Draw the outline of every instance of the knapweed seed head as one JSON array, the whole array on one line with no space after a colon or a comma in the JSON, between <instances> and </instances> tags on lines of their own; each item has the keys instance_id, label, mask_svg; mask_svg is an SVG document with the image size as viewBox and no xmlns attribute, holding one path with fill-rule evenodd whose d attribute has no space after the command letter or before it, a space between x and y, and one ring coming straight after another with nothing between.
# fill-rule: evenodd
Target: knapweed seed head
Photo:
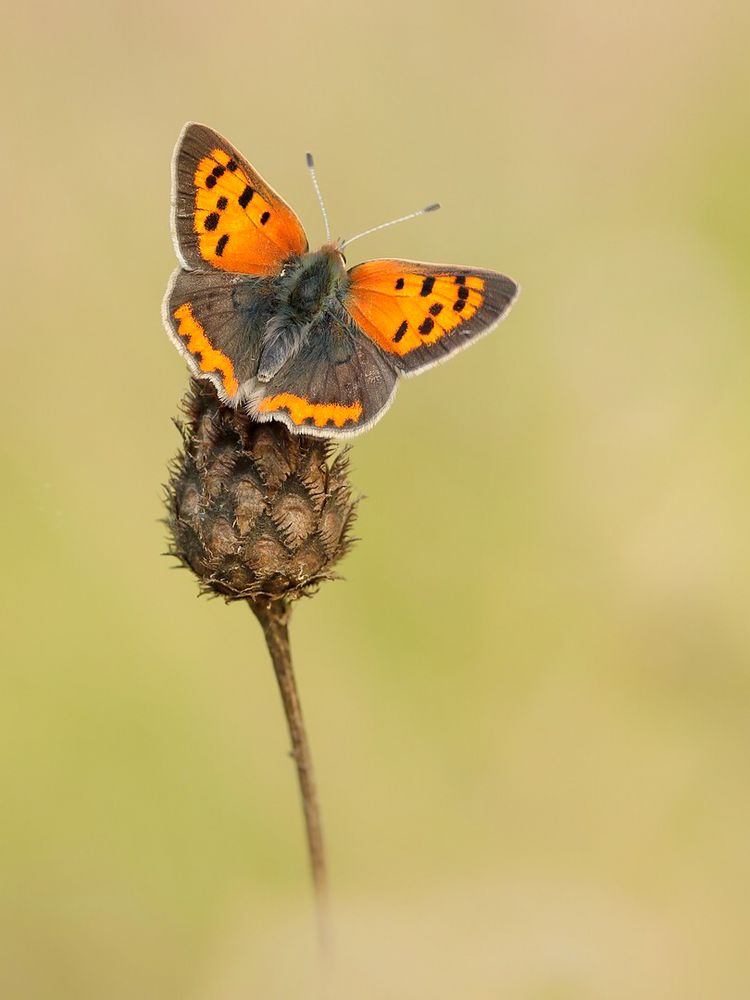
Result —
<instances>
[{"instance_id":1,"label":"knapweed seed head","mask_svg":"<svg viewBox=\"0 0 750 1000\"><path fill-rule=\"evenodd\" d=\"M321 581L335 577L334 566L353 544L350 534L356 507L349 480L346 452L336 451L329 441L315 437L292 434L279 422L258 423L245 413L222 405L211 383L194 380L182 406L186 418L180 425L183 447L173 462L167 490L168 524L171 537L169 552L197 575L202 590L222 595L227 600L293 600L314 590Z\"/></svg>"}]
</instances>

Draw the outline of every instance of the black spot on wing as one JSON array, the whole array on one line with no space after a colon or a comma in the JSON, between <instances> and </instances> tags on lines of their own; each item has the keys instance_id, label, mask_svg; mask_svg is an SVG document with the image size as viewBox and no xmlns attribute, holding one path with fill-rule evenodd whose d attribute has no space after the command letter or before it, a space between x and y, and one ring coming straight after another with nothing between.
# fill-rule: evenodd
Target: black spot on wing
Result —
<instances>
[{"instance_id":1,"label":"black spot on wing","mask_svg":"<svg viewBox=\"0 0 750 1000\"><path fill-rule=\"evenodd\" d=\"M459 287L458 291L458 295L459 299L468 299L470 292L469 288L464 285L464 286Z\"/></svg>"},{"instance_id":2,"label":"black spot on wing","mask_svg":"<svg viewBox=\"0 0 750 1000\"><path fill-rule=\"evenodd\" d=\"M429 316L424 319L424 321L420 324L419 329L420 334L425 335L429 334L432 330L434 326L434 320Z\"/></svg>"},{"instance_id":3,"label":"black spot on wing","mask_svg":"<svg viewBox=\"0 0 750 1000\"><path fill-rule=\"evenodd\" d=\"M215 186L217 182L215 177L211 174L206 177L205 184L206 188L211 189Z\"/></svg>"},{"instance_id":4,"label":"black spot on wing","mask_svg":"<svg viewBox=\"0 0 750 1000\"><path fill-rule=\"evenodd\" d=\"M261 225L265 225L268 221L270 217L270 212L266 211L261 215L260 220Z\"/></svg>"},{"instance_id":5,"label":"black spot on wing","mask_svg":"<svg viewBox=\"0 0 750 1000\"><path fill-rule=\"evenodd\" d=\"M205 217L204 224L204 228L208 231L213 231L216 229L220 219L218 212L212 212Z\"/></svg>"},{"instance_id":6,"label":"black spot on wing","mask_svg":"<svg viewBox=\"0 0 750 1000\"><path fill-rule=\"evenodd\" d=\"M408 328L408 324L405 319L400 325L393 338L394 342L397 343L402 339L406 332Z\"/></svg>"},{"instance_id":7,"label":"black spot on wing","mask_svg":"<svg viewBox=\"0 0 750 1000\"><path fill-rule=\"evenodd\" d=\"M395 285L395 290L399 290L403 289L404 285L405 282L403 277L400 277L396 280Z\"/></svg>"},{"instance_id":8,"label":"black spot on wing","mask_svg":"<svg viewBox=\"0 0 750 1000\"><path fill-rule=\"evenodd\" d=\"M252 198L254 194L254 190L251 186L247 185L238 199L239 204L243 209L247 207Z\"/></svg>"},{"instance_id":9,"label":"black spot on wing","mask_svg":"<svg viewBox=\"0 0 750 1000\"><path fill-rule=\"evenodd\" d=\"M421 290L420 295L424 297L428 296L431 292L435 283L435 277L431 275L424 278Z\"/></svg>"},{"instance_id":10,"label":"black spot on wing","mask_svg":"<svg viewBox=\"0 0 750 1000\"><path fill-rule=\"evenodd\" d=\"M228 204L228 200L224 195L218 198L216 205L217 209L222 211L226 208Z\"/></svg>"},{"instance_id":11,"label":"black spot on wing","mask_svg":"<svg viewBox=\"0 0 750 1000\"><path fill-rule=\"evenodd\" d=\"M434 303L430 308L429 312L433 316L438 316L443 309L443 305L440 303Z\"/></svg>"},{"instance_id":12,"label":"black spot on wing","mask_svg":"<svg viewBox=\"0 0 750 1000\"><path fill-rule=\"evenodd\" d=\"M221 257L227 244L229 240L229 235L224 233L219 239L216 246L216 256Z\"/></svg>"}]
</instances>

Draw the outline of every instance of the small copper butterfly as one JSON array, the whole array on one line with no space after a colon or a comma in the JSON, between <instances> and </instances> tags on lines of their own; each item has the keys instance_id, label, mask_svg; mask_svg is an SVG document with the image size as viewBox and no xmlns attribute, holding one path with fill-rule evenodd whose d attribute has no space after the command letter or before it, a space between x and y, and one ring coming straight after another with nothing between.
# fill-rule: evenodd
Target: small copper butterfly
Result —
<instances>
[{"instance_id":1,"label":"small copper butterfly","mask_svg":"<svg viewBox=\"0 0 750 1000\"><path fill-rule=\"evenodd\" d=\"M392 402L399 376L415 374L443 360L493 329L508 311L519 289L514 281L502 274L482 269L390 259L368 261L347 269L343 251L353 239L329 241L311 253L305 233L295 213L221 135L202 124L188 123L179 137L173 158L172 227L174 246L181 265L170 279L163 306L164 326L195 376L211 380L226 405L245 408L257 421L280 420L293 432L336 438L353 436L373 426ZM307 154L313 182L320 198L311 157ZM434 204L403 219L407 219L438 207Z\"/></svg>"}]
</instances>

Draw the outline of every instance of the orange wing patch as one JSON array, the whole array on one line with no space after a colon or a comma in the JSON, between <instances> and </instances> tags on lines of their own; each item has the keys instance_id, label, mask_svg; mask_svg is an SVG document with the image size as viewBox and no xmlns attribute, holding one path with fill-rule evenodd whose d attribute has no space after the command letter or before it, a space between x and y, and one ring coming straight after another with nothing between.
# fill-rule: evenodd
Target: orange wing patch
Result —
<instances>
[{"instance_id":1,"label":"orange wing patch","mask_svg":"<svg viewBox=\"0 0 750 1000\"><path fill-rule=\"evenodd\" d=\"M283 409L287 411L293 423L299 426L303 426L306 420L311 419L315 427L323 428L331 423L336 427L341 428L348 422L357 423L362 415L362 405L358 402L348 405L334 403L314 404L307 399L290 393L281 393L261 400L257 408L260 413L273 413Z\"/></svg>"},{"instance_id":2,"label":"orange wing patch","mask_svg":"<svg viewBox=\"0 0 750 1000\"><path fill-rule=\"evenodd\" d=\"M219 374L225 391L230 398L237 393L239 386L231 359L211 345L203 327L193 315L190 303L185 303L175 310L173 314L178 323L177 332L202 372Z\"/></svg>"},{"instance_id":3,"label":"orange wing patch","mask_svg":"<svg viewBox=\"0 0 750 1000\"><path fill-rule=\"evenodd\" d=\"M483 278L469 274L416 272L407 270L403 261L373 261L358 266L353 270L351 290L345 304L356 323L385 351L403 356L421 347L431 345L473 317L485 301L485 282Z\"/></svg>"},{"instance_id":4,"label":"orange wing patch","mask_svg":"<svg viewBox=\"0 0 750 1000\"><path fill-rule=\"evenodd\" d=\"M193 227L198 237L198 250L203 259L214 267L235 273L264 274L274 270L290 253L303 254L307 246L305 235L294 213L282 201L261 194L235 158L217 146L199 161L194 175L195 193L195 210Z\"/></svg>"}]
</instances>

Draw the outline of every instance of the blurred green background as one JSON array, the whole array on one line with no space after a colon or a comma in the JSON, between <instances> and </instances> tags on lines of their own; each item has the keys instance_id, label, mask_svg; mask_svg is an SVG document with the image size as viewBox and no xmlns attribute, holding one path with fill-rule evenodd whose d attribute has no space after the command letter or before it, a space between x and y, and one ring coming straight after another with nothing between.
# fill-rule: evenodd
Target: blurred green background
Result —
<instances>
[{"instance_id":1,"label":"blurred green background","mask_svg":"<svg viewBox=\"0 0 750 1000\"><path fill-rule=\"evenodd\" d=\"M343 581L296 607L292 632L322 797L335 897L338 1000L562 1000L749 997L750 873L749 365L750 9L746 2L480 2L211 4L207 3L19 3L4 14L2 163L6 238L1 250L7 309L2 323L3 693L0 703L0 995L15 1000L228 1000L314 996L315 947L301 817L281 709L257 624L245 608L197 598L195 581L165 560L160 487L179 440L171 421L188 378L160 323L160 298L175 261L168 231L169 156L184 121L205 121L229 137L297 210L316 245L323 227L303 161L312 148L335 231L344 236L439 198L443 212L360 243L353 260L388 254L499 268L522 282L522 296L507 323L475 349L403 387L387 418L353 446L354 484L366 495Z\"/></svg>"}]
</instances>

